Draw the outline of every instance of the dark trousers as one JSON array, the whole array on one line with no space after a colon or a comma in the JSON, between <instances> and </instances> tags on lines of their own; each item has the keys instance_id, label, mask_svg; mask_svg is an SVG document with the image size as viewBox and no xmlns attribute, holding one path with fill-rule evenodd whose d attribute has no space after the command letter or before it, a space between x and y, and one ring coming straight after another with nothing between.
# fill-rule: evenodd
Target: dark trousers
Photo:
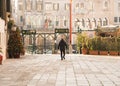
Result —
<instances>
[{"instance_id":1,"label":"dark trousers","mask_svg":"<svg viewBox=\"0 0 120 86\"><path fill-rule=\"evenodd\" d=\"M64 56L65 58L65 50L60 50L61 54L61 58L62 60Z\"/></svg>"}]
</instances>

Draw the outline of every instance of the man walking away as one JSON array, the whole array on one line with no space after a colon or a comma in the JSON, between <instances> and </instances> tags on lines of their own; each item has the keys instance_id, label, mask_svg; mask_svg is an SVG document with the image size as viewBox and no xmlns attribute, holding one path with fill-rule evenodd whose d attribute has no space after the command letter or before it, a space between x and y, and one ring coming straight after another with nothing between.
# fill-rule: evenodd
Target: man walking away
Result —
<instances>
[{"instance_id":1,"label":"man walking away","mask_svg":"<svg viewBox=\"0 0 120 86\"><path fill-rule=\"evenodd\" d=\"M65 60L65 49L67 49L67 45L63 38L62 37L58 45L58 49L60 49L61 56L61 60L63 60L63 57Z\"/></svg>"}]
</instances>

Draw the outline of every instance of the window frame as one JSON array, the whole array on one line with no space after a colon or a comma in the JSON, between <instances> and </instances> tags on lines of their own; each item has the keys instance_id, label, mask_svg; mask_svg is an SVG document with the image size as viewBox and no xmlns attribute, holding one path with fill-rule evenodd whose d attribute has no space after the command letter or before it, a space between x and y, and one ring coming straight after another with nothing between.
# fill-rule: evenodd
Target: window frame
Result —
<instances>
[{"instance_id":1,"label":"window frame","mask_svg":"<svg viewBox=\"0 0 120 86\"><path fill-rule=\"evenodd\" d=\"M54 11L58 11L59 9L59 3L53 3L53 9Z\"/></svg>"}]
</instances>

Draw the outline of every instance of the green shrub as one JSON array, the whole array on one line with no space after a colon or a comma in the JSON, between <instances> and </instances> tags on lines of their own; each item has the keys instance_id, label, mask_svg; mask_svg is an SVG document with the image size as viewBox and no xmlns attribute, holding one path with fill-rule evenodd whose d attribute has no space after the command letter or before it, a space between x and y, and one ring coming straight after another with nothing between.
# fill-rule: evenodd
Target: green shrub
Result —
<instances>
[{"instance_id":1,"label":"green shrub","mask_svg":"<svg viewBox=\"0 0 120 86\"><path fill-rule=\"evenodd\" d=\"M82 48L87 48L87 44L88 40L87 36L82 34L78 34L77 37L77 46L79 49L82 44Z\"/></svg>"},{"instance_id":2,"label":"green shrub","mask_svg":"<svg viewBox=\"0 0 120 86\"><path fill-rule=\"evenodd\" d=\"M120 38L110 37L99 37L97 36L93 38L88 38L87 36L80 34L78 34L77 40L77 44L79 48L81 44L82 46L82 48L89 48L87 49L92 50L107 51L119 51L120 53Z\"/></svg>"}]
</instances>

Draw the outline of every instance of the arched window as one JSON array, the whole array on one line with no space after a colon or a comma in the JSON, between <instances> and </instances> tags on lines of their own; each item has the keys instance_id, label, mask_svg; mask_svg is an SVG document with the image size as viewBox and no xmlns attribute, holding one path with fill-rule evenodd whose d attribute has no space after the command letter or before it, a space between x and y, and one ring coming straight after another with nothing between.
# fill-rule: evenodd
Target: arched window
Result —
<instances>
[{"instance_id":1,"label":"arched window","mask_svg":"<svg viewBox=\"0 0 120 86\"><path fill-rule=\"evenodd\" d=\"M83 28L82 19L79 19L79 27L82 28Z\"/></svg>"},{"instance_id":2,"label":"arched window","mask_svg":"<svg viewBox=\"0 0 120 86\"><path fill-rule=\"evenodd\" d=\"M95 18L93 18L92 21L92 28L93 28L97 27L97 23Z\"/></svg>"},{"instance_id":3,"label":"arched window","mask_svg":"<svg viewBox=\"0 0 120 86\"><path fill-rule=\"evenodd\" d=\"M85 21L86 20L82 19L82 26L85 27Z\"/></svg>"},{"instance_id":4,"label":"arched window","mask_svg":"<svg viewBox=\"0 0 120 86\"><path fill-rule=\"evenodd\" d=\"M102 26L102 19L100 17L98 20L98 24L96 25L101 26Z\"/></svg>"},{"instance_id":5,"label":"arched window","mask_svg":"<svg viewBox=\"0 0 120 86\"><path fill-rule=\"evenodd\" d=\"M74 23L75 27L76 31L79 26L79 19L77 18L75 18L75 25Z\"/></svg>"},{"instance_id":6,"label":"arched window","mask_svg":"<svg viewBox=\"0 0 120 86\"><path fill-rule=\"evenodd\" d=\"M89 18L89 28L92 29L93 27L92 28L92 24Z\"/></svg>"},{"instance_id":7,"label":"arched window","mask_svg":"<svg viewBox=\"0 0 120 86\"><path fill-rule=\"evenodd\" d=\"M108 21L107 18L104 18L103 21L103 26L104 26L108 25Z\"/></svg>"},{"instance_id":8,"label":"arched window","mask_svg":"<svg viewBox=\"0 0 120 86\"><path fill-rule=\"evenodd\" d=\"M108 25L108 20L109 19L105 18L106 22L106 25Z\"/></svg>"},{"instance_id":9,"label":"arched window","mask_svg":"<svg viewBox=\"0 0 120 86\"><path fill-rule=\"evenodd\" d=\"M88 18L86 22L86 27L90 29L92 28L92 25L90 19Z\"/></svg>"}]
</instances>

